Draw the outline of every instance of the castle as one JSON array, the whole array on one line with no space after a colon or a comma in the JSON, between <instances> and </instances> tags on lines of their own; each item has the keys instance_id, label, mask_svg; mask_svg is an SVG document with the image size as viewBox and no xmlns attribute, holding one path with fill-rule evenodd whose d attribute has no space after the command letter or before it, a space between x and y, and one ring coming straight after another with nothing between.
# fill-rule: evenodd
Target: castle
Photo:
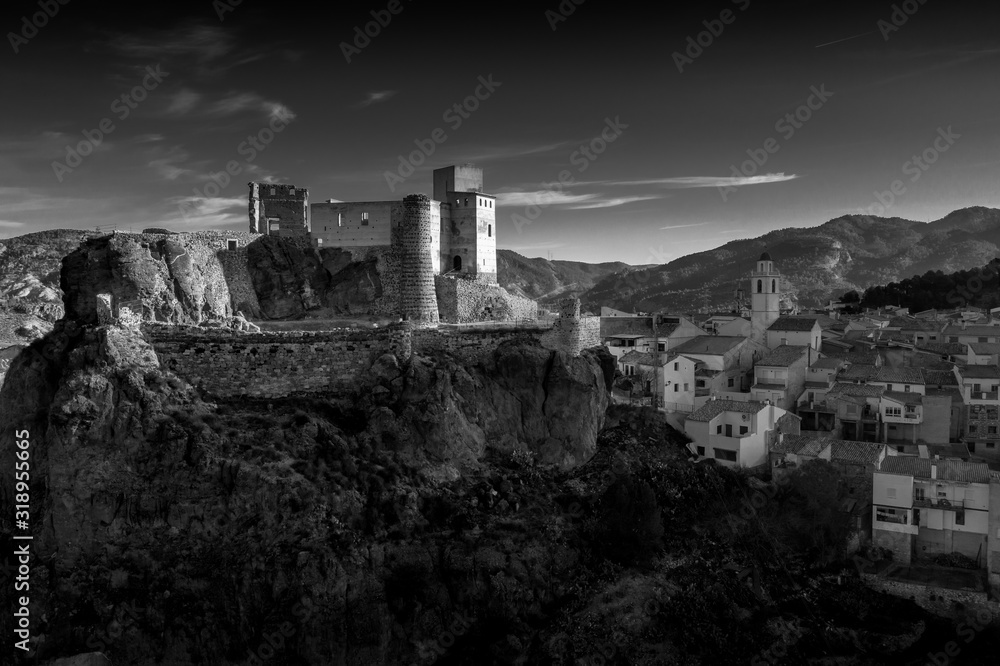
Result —
<instances>
[{"instance_id":1,"label":"castle","mask_svg":"<svg viewBox=\"0 0 1000 666\"><path fill-rule=\"evenodd\" d=\"M483 169L468 164L437 169L433 173L433 198L420 194L406 196L402 201L385 201L308 203L308 189L287 185L250 182L249 212L251 232L277 236L306 238L316 248L337 248L350 252L355 262L375 258L380 264L380 274L399 280L395 286L398 298L382 309L392 310L419 325L436 325L439 321L462 322L490 320L533 319L538 315L535 302L510 294L497 284L496 229L496 197L484 192Z\"/></svg>"}]
</instances>

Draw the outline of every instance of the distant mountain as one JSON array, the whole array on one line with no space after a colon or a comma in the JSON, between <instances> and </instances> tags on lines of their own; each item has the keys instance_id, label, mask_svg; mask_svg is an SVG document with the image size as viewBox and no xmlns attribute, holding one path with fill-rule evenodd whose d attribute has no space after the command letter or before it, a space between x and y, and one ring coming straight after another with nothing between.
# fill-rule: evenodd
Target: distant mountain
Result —
<instances>
[{"instance_id":1,"label":"distant mountain","mask_svg":"<svg viewBox=\"0 0 1000 666\"><path fill-rule=\"evenodd\" d=\"M610 262L598 264L560 260L551 261L543 258L527 258L513 251L500 249L497 253L498 283L510 292L530 298L544 304L555 302L562 298L577 297L588 291L602 279L612 274L635 268L622 262Z\"/></svg>"},{"instance_id":2,"label":"distant mountain","mask_svg":"<svg viewBox=\"0 0 1000 666\"><path fill-rule=\"evenodd\" d=\"M735 240L717 249L686 256L663 265L642 269L628 269L605 278L580 297L590 310L604 305L627 311L665 309L689 311L706 307L730 309L737 287L748 288L748 276L760 254L767 249L782 274L787 300L805 307L823 304L830 298L853 289L863 292L869 285L883 285L930 271L951 272L985 264L1000 254L1000 210L981 207L960 209L931 224L897 218L849 215L834 219L818 227L780 229L754 239Z\"/></svg>"}]
</instances>

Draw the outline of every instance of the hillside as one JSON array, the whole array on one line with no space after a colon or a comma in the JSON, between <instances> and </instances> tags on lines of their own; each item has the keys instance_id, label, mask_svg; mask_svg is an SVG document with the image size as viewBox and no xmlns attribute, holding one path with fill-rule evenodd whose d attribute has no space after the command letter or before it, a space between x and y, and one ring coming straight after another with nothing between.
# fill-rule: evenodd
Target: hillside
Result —
<instances>
[{"instance_id":1,"label":"hillside","mask_svg":"<svg viewBox=\"0 0 1000 666\"><path fill-rule=\"evenodd\" d=\"M511 250L499 249L497 253L498 280L503 287L513 293L537 300L541 303L550 303L562 298L577 296L589 290L600 280L615 273L634 268L622 262L608 262L597 264L559 260L552 261L541 258L527 258Z\"/></svg>"},{"instance_id":2,"label":"hillside","mask_svg":"<svg viewBox=\"0 0 1000 666\"><path fill-rule=\"evenodd\" d=\"M825 303L830 298L855 288L860 292L870 285L885 284L932 270L951 272L988 263L1000 251L1000 210L980 207L961 209L929 224L905 219L850 215L841 217L814 228L785 228L754 239L735 240L719 248L687 256L653 268L628 270L605 278L580 297L590 309L604 305L624 310L647 310L660 309L691 310L706 307L729 307L737 286L746 287L747 276L761 252L768 250L785 278L783 287L790 301L806 307Z\"/></svg>"}]
</instances>

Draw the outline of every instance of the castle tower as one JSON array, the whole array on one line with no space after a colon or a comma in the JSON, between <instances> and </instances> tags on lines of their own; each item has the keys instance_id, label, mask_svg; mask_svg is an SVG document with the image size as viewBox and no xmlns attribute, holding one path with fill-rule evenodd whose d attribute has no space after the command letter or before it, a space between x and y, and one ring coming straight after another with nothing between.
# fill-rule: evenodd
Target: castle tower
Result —
<instances>
[{"instance_id":1,"label":"castle tower","mask_svg":"<svg viewBox=\"0 0 1000 666\"><path fill-rule=\"evenodd\" d=\"M440 262L441 272L463 275L493 284L497 283L496 252L496 197L483 192L483 170L470 164L440 168L433 172L434 199L441 202L441 225Z\"/></svg>"},{"instance_id":2,"label":"castle tower","mask_svg":"<svg viewBox=\"0 0 1000 666\"><path fill-rule=\"evenodd\" d=\"M431 203L428 196L421 194L405 196L403 203L404 210L403 217L392 229L392 245L398 250L400 262L399 289L399 309L404 318L417 326L437 326L439 315L434 280L434 269L432 257L432 234Z\"/></svg>"},{"instance_id":3,"label":"castle tower","mask_svg":"<svg viewBox=\"0 0 1000 666\"><path fill-rule=\"evenodd\" d=\"M308 218L308 189L298 188L293 185L284 185L273 183L249 182L249 226L251 232L265 234L283 236L309 236Z\"/></svg>"},{"instance_id":4,"label":"castle tower","mask_svg":"<svg viewBox=\"0 0 1000 666\"><path fill-rule=\"evenodd\" d=\"M751 272L750 286L752 307L751 316L751 339L766 345L766 330L780 315L780 275L776 269L770 255L765 251L757 261L755 270Z\"/></svg>"}]
</instances>

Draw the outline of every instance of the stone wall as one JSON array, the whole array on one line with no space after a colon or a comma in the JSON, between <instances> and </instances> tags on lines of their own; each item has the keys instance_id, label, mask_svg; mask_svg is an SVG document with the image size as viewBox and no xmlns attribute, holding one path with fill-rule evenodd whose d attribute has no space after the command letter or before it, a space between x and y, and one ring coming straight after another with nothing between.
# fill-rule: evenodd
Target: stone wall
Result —
<instances>
[{"instance_id":1,"label":"stone wall","mask_svg":"<svg viewBox=\"0 0 1000 666\"><path fill-rule=\"evenodd\" d=\"M409 357L409 326L396 326L380 329L343 329L319 332L278 332L244 333L221 329L207 329L153 325L143 327L143 333L156 352L162 367L175 373L211 396L223 398L243 397L272 398L313 393L351 393L356 387L359 376L368 370L378 357L386 353L398 353L401 359Z\"/></svg>"},{"instance_id":2,"label":"stone wall","mask_svg":"<svg viewBox=\"0 0 1000 666\"><path fill-rule=\"evenodd\" d=\"M873 528L873 533L872 542L874 546L889 549L893 554L893 562L904 565L909 565L912 560L912 535L906 533Z\"/></svg>"},{"instance_id":3,"label":"stone wall","mask_svg":"<svg viewBox=\"0 0 1000 666\"><path fill-rule=\"evenodd\" d=\"M601 326L601 316L580 317L580 299L566 299L559 304L557 311L559 315L552 329L541 336L541 343L545 348L565 351L574 356L579 355L583 349L602 345Z\"/></svg>"},{"instance_id":4,"label":"stone wall","mask_svg":"<svg viewBox=\"0 0 1000 666\"><path fill-rule=\"evenodd\" d=\"M1000 620L1000 603L989 600L986 592L977 592L969 590L956 590L886 578L882 575L865 573L861 576L869 587L904 599L911 599L922 608L935 614L953 619L961 619L970 612L985 618L985 614L989 614L993 621Z\"/></svg>"},{"instance_id":5,"label":"stone wall","mask_svg":"<svg viewBox=\"0 0 1000 666\"><path fill-rule=\"evenodd\" d=\"M487 321L502 321L537 320L538 308L536 301L510 294L506 289L482 279L473 280L452 276L440 276L435 276L435 285L441 321L453 323L465 323Z\"/></svg>"},{"instance_id":6,"label":"stone wall","mask_svg":"<svg viewBox=\"0 0 1000 666\"><path fill-rule=\"evenodd\" d=\"M493 353L501 343L515 340L538 339L545 329L490 330L482 331L450 331L430 329L414 330L412 341L412 353L426 355L432 353L447 353L470 365L477 364Z\"/></svg>"}]
</instances>

